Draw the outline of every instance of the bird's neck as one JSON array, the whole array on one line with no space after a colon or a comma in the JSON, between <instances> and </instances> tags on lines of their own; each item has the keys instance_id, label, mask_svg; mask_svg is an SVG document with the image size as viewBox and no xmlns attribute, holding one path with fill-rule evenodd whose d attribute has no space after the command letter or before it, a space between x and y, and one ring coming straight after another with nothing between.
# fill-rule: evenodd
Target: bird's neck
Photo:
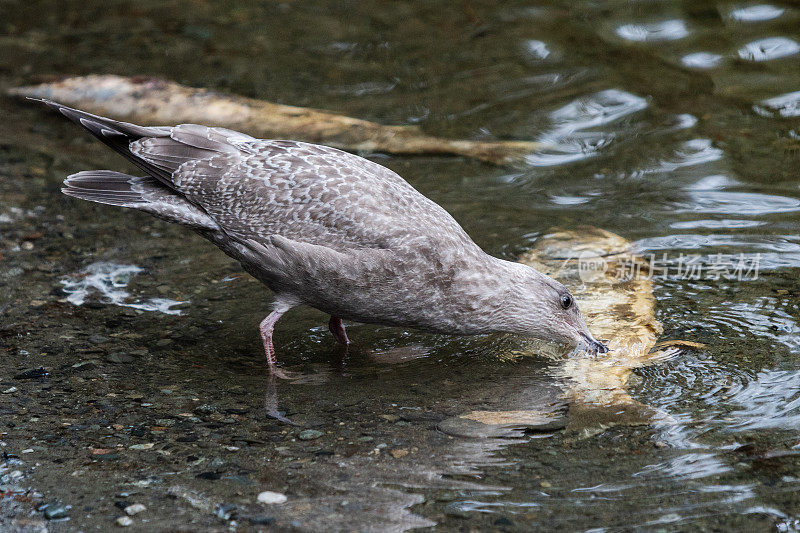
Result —
<instances>
[{"instance_id":1,"label":"bird's neck","mask_svg":"<svg viewBox=\"0 0 800 533\"><path fill-rule=\"evenodd\" d=\"M524 265L497 258L482 252L482 256L470 262L469 266L459 270L453 280L447 306L464 334L481 334L514 331L514 315L513 288L523 274Z\"/></svg>"}]
</instances>

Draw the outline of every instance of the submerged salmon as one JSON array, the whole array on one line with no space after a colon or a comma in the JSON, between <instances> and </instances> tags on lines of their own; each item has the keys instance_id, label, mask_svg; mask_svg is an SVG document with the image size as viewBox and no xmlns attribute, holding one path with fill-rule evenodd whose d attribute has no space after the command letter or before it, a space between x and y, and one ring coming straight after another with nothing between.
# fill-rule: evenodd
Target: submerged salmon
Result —
<instances>
[{"instance_id":1,"label":"submerged salmon","mask_svg":"<svg viewBox=\"0 0 800 533\"><path fill-rule=\"evenodd\" d=\"M211 90L186 87L170 81L154 78L107 75L91 75L79 77L71 77L58 82L8 89L8 95L49 99L99 115L146 125L193 123L230 128L260 138L298 140L331 146L346 150L370 152L375 151L399 154L443 154L463 156L499 165L511 165L523 162L525 156L543 147L540 143L529 141L485 141L455 140L428 135L416 126L391 126L314 109L277 104L261 100L226 94Z\"/></svg>"},{"instance_id":2,"label":"submerged salmon","mask_svg":"<svg viewBox=\"0 0 800 533\"><path fill-rule=\"evenodd\" d=\"M614 425L647 423L663 414L633 399L626 388L634 369L664 361L676 353L678 346L701 348L701 344L678 341L667 343L670 348L655 344L664 328L656 318L653 285L646 261L631 250L631 243L619 235L595 227L582 227L575 230L557 230L539 239L534 247L523 255L519 260L557 279L570 288L579 304L587 324L597 338L607 343L610 352L599 357L573 356L559 361L554 370L555 376L563 381L562 402L568 413L563 425L569 430L587 436ZM564 416L563 410L535 406L531 409L520 409L520 404L507 411L473 411L460 417L490 426L545 426Z\"/></svg>"}]
</instances>

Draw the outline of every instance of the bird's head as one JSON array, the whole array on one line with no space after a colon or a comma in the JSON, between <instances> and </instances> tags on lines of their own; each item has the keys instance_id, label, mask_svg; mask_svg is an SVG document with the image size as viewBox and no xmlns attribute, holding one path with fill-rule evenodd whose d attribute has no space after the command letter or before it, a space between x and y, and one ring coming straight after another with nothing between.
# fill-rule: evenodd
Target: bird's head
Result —
<instances>
[{"instance_id":1,"label":"bird's head","mask_svg":"<svg viewBox=\"0 0 800 533\"><path fill-rule=\"evenodd\" d=\"M509 290L508 298L504 306L507 312L514 317L509 329L514 333L569 345L594 355L606 353L608 349L606 345L595 339L588 329L576 302L570 291L561 283L543 274L531 267L517 264L515 268L514 282Z\"/></svg>"}]
</instances>

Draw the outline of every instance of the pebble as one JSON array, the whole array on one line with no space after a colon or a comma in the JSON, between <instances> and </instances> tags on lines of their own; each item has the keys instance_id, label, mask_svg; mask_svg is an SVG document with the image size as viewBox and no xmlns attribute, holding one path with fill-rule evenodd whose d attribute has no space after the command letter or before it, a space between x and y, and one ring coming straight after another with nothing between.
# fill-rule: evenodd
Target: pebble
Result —
<instances>
[{"instance_id":1,"label":"pebble","mask_svg":"<svg viewBox=\"0 0 800 533\"><path fill-rule=\"evenodd\" d=\"M222 503L217 506L216 511L216 515L219 519L228 521L232 519L235 515L237 507L236 505L228 503Z\"/></svg>"},{"instance_id":2,"label":"pebble","mask_svg":"<svg viewBox=\"0 0 800 533\"><path fill-rule=\"evenodd\" d=\"M17 387L13 386L9 388L2 391L3 394L11 394L17 391L18 389Z\"/></svg>"},{"instance_id":3,"label":"pebble","mask_svg":"<svg viewBox=\"0 0 800 533\"><path fill-rule=\"evenodd\" d=\"M33 379L49 376L49 372L43 367L28 370L14 376L14 379L20 380Z\"/></svg>"},{"instance_id":4,"label":"pebble","mask_svg":"<svg viewBox=\"0 0 800 533\"><path fill-rule=\"evenodd\" d=\"M88 339L90 343L95 344L101 344L105 343L109 341L109 338L99 334L96 333L91 335Z\"/></svg>"},{"instance_id":5,"label":"pebble","mask_svg":"<svg viewBox=\"0 0 800 533\"><path fill-rule=\"evenodd\" d=\"M211 405L207 404L202 404L194 409L195 412L201 414L211 414L217 411L217 408Z\"/></svg>"},{"instance_id":6,"label":"pebble","mask_svg":"<svg viewBox=\"0 0 800 533\"><path fill-rule=\"evenodd\" d=\"M281 493L269 491L265 491L258 494L257 499L259 503L266 504L280 504L284 503L288 500L287 496Z\"/></svg>"},{"instance_id":7,"label":"pebble","mask_svg":"<svg viewBox=\"0 0 800 533\"><path fill-rule=\"evenodd\" d=\"M317 430L312 429L308 429L300 432L298 436L299 440L311 440L316 439L322 436L324 432Z\"/></svg>"},{"instance_id":8,"label":"pebble","mask_svg":"<svg viewBox=\"0 0 800 533\"><path fill-rule=\"evenodd\" d=\"M67 518L70 506L55 505L49 505L44 511L44 516L49 520L54 520L63 518Z\"/></svg>"},{"instance_id":9,"label":"pebble","mask_svg":"<svg viewBox=\"0 0 800 533\"><path fill-rule=\"evenodd\" d=\"M248 520L251 524L256 525L270 525L274 523L275 519L271 517L267 516L257 516L253 517L249 517Z\"/></svg>"},{"instance_id":10,"label":"pebble","mask_svg":"<svg viewBox=\"0 0 800 533\"><path fill-rule=\"evenodd\" d=\"M117 518L115 522L117 526L123 527L127 527L132 525L133 523L133 519L128 516L124 516Z\"/></svg>"},{"instance_id":11,"label":"pebble","mask_svg":"<svg viewBox=\"0 0 800 533\"><path fill-rule=\"evenodd\" d=\"M134 361L135 357L131 355L125 353L121 353L117 352L118 353L112 353L106 356L106 361L113 363L130 363Z\"/></svg>"},{"instance_id":12,"label":"pebble","mask_svg":"<svg viewBox=\"0 0 800 533\"><path fill-rule=\"evenodd\" d=\"M142 444L137 444L129 446L129 449L134 450L148 450L153 448L154 444L155 443L144 443Z\"/></svg>"},{"instance_id":13,"label":"pebble","mask_svg":"<svg viewBox=\"0 0 800 533\"><path fill-rule=\"evenodd\" d=\"M389 454L396 459L399 459L409 454L409 451L406 449L399 448L397 449L393 449L389 451Z\"/></svg>"},{"instance_id":14,"label":"pebble","mask_svg":"<svg viewBox=\"0 0 800 533\"><path fill-rule=\"evenodd\" d=\"M142 512L146 510L146 506L140 503L136 503L128 506L124 508L125 513L130 516L132 516L138 513Z\"/></svg>"}]
</instances>

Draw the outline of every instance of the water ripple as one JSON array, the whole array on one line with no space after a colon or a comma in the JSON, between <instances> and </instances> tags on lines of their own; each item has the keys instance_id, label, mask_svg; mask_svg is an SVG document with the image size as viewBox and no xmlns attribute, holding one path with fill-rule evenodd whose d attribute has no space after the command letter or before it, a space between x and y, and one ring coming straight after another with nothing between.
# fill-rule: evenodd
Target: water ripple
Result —
<instances>
[{"instance_id":1,"label":"water ripple","mask_svg":"<svg viewBox=\"0 0 800 533\"><path fill-rule=\"evenodd\" d=\"M706 229L741 229L761 226L766 224L765 222L750 220L724 219L717 220L701 219L703 220L695 220L680 222L674 222L669 225L674 229L697 229L701 228Z\"/></svg>"},{"instance_id":2,"label":"water ripple","mask_svg":"<svg viewBox=\"0 0 800 533\"><path fill-rule=\"evenodd\" d=\"M777 113L782 118L796 117L800 116L800 91L796 91L764 100L758 105L754 106L754 111L763 116L770 117Z\"/></svg>"},{"instance_id":3,"label":"water ripple","mask_svg":"<svg viewBox=\"0 0 800 533\"><path fill-rule=\"evenodd\" d=\"M743 408L730 414L739 421L730 428L741 430L768 429L783 429L796 431L800 424L800 371L790 371L764 370L743 389L736 394L730 399L730 403L739 405Z\"/></svg>"},{"instance_id":4,"label":"water ripple","mask_svg":"<svg viewBox=\"0 0 800 533\"><path fill-rule=\"evenodd\" d=\"M800 330L793 316L787 312L778 308L779 303L775 298L758 298L754 303L744 302L726 302L722 305L710 307L709 310L712 314L715 323L724 325L736 332L741 333L746 332L763 337L784 345L793 353L800 353Z\"/></svg>"},{"instance_id":5,"label":"water ripple","mask_svg":"<svg viewBox=\"0 0 800 533\"><path fill-rule=\"evenodd\" d=\"M741 59L758 62L781 58L793 55L800 51L800 45L794 41L790 39L782 37L774 37L759 40L749 43L737 51Z\"/></svg>"},{"instance_id":6,"label":"water ripple","mask_svg":"<svg viewBox=\"0 0 800 533\"><path fill-rule=\"evenodd\" d=\"M551 53L547 46L547 44L542 41L536 40L528 40L525 44L525 50L528 56L536 60L542 60L548 57Z\"/></svg>"},{"instance_id":7,"label":"water ripple","mask_svg":"<svg viewBox=\"0 0 800 533\"><path fill-rule=\"evenodd\" d=\"M646 99L620 90L609 89L576 100L550 113L551 129L541 135L537 140L551 148L527 156L525 161L534 166L549 166L563 164L588 158L594 156L614 139L614 133L581 130L606 125L646 108L648 104Z\"/></svg>"},{"instance_id":8,"label":"water ripple","mask_svg":"<svg viewBox=\"0 0 800 533\"><path fill-rule=\"evenodd\" d=\"M785 11L785 9L766 4L739 8L732 10L729 15L733 20L744 22L755 22L771 20L781 16Z\"/></svg>"},{"instance_id":9,"label":"water ripple","mask_svg":"<svg viewBox=\"0 0 800 533\"><path fill-rule=\"evenodd\" d=\"M730 466L724 463L715 453L694 453L686 453L667 461L647 466L642 470L632 475L634 477L656 478L661 477L673 478L683 480L693 480L722 474L731 470Z\"/></svg>"},{"instance_id":10,"label":"water ripple","mask_svg":"<svg viewBox=\"0 0 800 533\"><path fill-rule=\"evenodd\" d=\"M666 172L675 170L682 167L693 166L716 161L723 157L724 153L721 149L714 147L710 139L693 139L683 143L680 148L676 150L674 158L670 160L662 161L660 165L652 170L658 172Z\"/></svg>"},{"instance_id":11,"label":"water ripple","mask_svg":"<svg viewBox=\"0 0 800 533\"><path fill-rule=\"evenodd\" d=\"M676 19L647 24L626 24L617 28L616 32L618 36L624 39L637 42L677 40L688 36L689 32L684 21Z\"/></svg>"},{"instance_id":12,"label":"water ripple","mask_svg":"<svg viewBox=\"0 0 800 533\"><path fill-rule=\"evenodd\" d=\"M721 55L708 52L698 52L692 53L686 55L681 58L681 63L686 67L702 69L709 69L718 66L723 57Z\"/></svg>"},{"instance_id":13,"label":"water ripple","mask_svg":"<svg viewBox=\"0 0 800 533\"><path fill-rule=\"evenodd\" d=\"M661 250L696 250L706 248L733 247L742 248L750 252L761 251L769 251L781 253L800 253L800 237L793 235L768 235L760 236L756 235L716 234L705 235L701 234L675 234L642 239L634 242L634 248L640 253L651 252Z\"/></svg>"}]
</instances>

